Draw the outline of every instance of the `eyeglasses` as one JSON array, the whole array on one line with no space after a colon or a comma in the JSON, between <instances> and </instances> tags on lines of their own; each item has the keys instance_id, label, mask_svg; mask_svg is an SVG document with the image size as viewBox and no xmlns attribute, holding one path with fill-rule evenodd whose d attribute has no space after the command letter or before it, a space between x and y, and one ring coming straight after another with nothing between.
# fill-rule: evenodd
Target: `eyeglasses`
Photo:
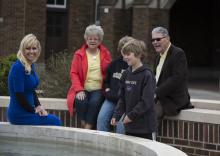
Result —
<instances>
[{"instance_id":1,"label":"eyeglasses","mask_svg":"<svg viewBox=\"0 0 220 156\"><path fill-rule=\"evenodd\" d=\"M87 40L88 41L99 41L99 38L92 38L88 37Z\"/></svg>"},{"instance_id":2,"label":"eyeglasses","mask_svg":"<svg viewBox=\"0 0 220 156\"><path fill-rule=\"evenodd\" d=\"M162 37L160 38L155 38L151 39L151 42L155 42L155 41L159 42L160 41L164 38L165 38L167 37Z\"/></svg>"}]
</instances>

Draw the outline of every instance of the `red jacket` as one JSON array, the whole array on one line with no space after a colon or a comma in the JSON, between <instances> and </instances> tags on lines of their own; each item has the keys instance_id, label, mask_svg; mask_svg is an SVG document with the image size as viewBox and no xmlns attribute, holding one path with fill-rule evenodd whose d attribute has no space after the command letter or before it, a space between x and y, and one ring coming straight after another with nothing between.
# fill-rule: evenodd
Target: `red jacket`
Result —
<instances>
[{"instance_id":1,"label":"red jacket","mask_svg":"<svg viewBox=\"0 0 220 156\"><path fill-rule=\"evenodd\" d=\"M71 65L70 76L72 84L68 92L67 97L67 105L71 116L73 115L74 101L76 93L80 91L84 90L84 85L86 78L87 73L88 65L87 59L86 52L87 45L85 43L83 46L74 53L72 63ZM102 43L99 47L100 51L100 61L102 77L102 80L104 80L106 75L106 71L107 67L111 61L111 55L107 48L102 45Z\"/></svg>"}]
</instances>

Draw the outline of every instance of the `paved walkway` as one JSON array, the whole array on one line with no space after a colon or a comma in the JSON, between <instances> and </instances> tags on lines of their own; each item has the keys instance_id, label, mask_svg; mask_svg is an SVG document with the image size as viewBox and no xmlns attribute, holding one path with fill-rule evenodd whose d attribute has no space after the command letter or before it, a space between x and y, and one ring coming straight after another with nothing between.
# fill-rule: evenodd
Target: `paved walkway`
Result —
<instances>
[{"instance_id":1,"label":"paved walkway","mask_svg":"<svg viewBox=\"0 0 220 156\"><path fill-rule=\"evenodd\" d=\"M220 100L220 92L207 90L201 89L197 89L189 88L189 92L192 99L201 99L216 100Z\"/></svg>"},{"instance_id":2,"label":"paved walkway","mask_svg":"<svg viewBox=\"0 0 220 156\"><path fill-rule=\"evenodd\" d=\"M196 99L201 99L216 100L220 100L220 80L216 79L210 79L206 78L208 79L203 79L189 80L189 90L191 97L191 98Z\"/></svg>"}]
</instances>

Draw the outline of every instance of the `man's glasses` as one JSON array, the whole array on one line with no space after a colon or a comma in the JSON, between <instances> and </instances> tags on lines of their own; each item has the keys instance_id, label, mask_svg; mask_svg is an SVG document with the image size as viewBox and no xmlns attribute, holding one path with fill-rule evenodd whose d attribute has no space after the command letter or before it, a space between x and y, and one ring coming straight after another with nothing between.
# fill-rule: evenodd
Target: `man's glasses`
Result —
<instances>
[{"instance_id":1,"label":"man's glasses","mask_svg":"<svg viewBox=\"0 0 220 156\"><path fill-rule=\"evenodd\" d=\"M160 41L164 38L166 37L162 37L160 38L155 38L151 39L151 42L155 42L155 41L159 42Z\"/></svg>"}]
</instances>

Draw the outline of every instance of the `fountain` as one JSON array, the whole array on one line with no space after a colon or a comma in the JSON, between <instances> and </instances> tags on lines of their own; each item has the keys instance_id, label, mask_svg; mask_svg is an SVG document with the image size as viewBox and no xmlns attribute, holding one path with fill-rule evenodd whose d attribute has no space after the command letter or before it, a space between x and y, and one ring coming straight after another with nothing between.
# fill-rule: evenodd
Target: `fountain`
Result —
<instances>
[{"instance_id":1,"label":"fountain","mask_svg":"<svg viewBox=\"0 0 220 156\"><path fill-rule=\"evenodd\" d=\"M99 131L82 129L78 128L63 127L49 126L36 126L12 125L7 122L0 122L0 144L11 143L10 146L15 140L15 144L28 146L29 151L25 150L27 152L31 151L32 148L37 147L39 153L36 153L32 156L40 156L40 154L49 156L49 152L53 155L61 155L59 152L63 153L62 155L65 156L73 155L76 151L78 149L83 152L82 156L91 155L94 153L94 156L158 156L188 156L180 150L165 144L141 138L112 133ZM5 151L9 150L5 147L0 145L0 148L6 148ZM16 155L22 156L26 155L21 153ZM1 152L5 149L0 149L0 156ZM21 152L23 150L18 148Z\"/></svg>"}]
</instances>

